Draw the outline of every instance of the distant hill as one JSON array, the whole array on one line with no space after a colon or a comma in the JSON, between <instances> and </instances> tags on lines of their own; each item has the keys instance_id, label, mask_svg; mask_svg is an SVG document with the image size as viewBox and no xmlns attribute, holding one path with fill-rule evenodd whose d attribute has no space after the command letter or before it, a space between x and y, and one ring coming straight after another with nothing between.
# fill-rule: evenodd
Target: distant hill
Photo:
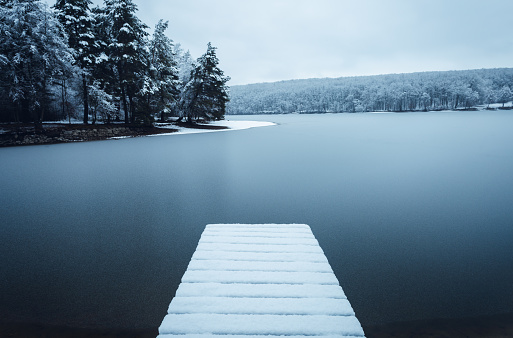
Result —
<instances>
[{"instance_id":1,"label":"distant hill","mask_svg":"<svg viewBox=\"0 0 513 338\"><path fill-rule=\"evenodd\" d=\"M425 72L402 74L297 80L234 86L230 90L230 101L227 107L227 114L269 114L385 111L403 112L408 111L457 109L471 109L480 105L510 102L513 97L513 68L500 68L457 71Z\"/></svg>"}]
</instances>

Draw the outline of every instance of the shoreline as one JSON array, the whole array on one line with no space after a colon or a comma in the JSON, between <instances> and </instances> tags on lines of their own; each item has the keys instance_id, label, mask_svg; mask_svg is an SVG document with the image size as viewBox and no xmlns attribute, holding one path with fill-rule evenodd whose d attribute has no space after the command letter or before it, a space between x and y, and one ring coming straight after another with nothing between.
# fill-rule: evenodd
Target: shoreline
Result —
<instances>
[{"instance_id":1,"label":"shoreline","mask_svg":"<svg viewBox=\"0 0 513 338\"><path fill-rule=\"evenodd\" d=\"M276 125L277 124L272 122L256 121L252 121L222 120L220 121L213 121L206 125L198 125L202 127L196 128L189 128L172 125L171 124L171 128L177 130L168 134L164 133L163 134L149 135L147 136L158 136L175 135L190 134L203 133L214 132L229 131L242 130L259 127L263 127ZM165 125L169 125L169 123L156 123L155 125L160 128L166 128Z\"/></svg>"},{"instance_id":2,"label":"shoreline","mask_svg":"<svg viewBox=\"0 0 513 338\"><path fill-rule=\"evenodd\" d=\"M414 337L418 338L439 337L452 337L461 338L465 337L484 338L490 338L509 337L513 336L513 313L469 318L433 319L389 323L381 325L363 325L366 338L399 338ZM158 328L135 329L119 328L84 328L17 322L2 322L0 324L0 337L25 338L47 337L62 338L122 338L155 338L158 334Z\"/></svg>"},{"instance_id":3,"label":"shoreline","mask_svg":"<svg viewBox=\"0 0 513 338\"><path fill-rule=\"evenodd\" d=\"M121 123L117 124L90 124L86 125L79 123L72 124L66 123L44 123L41 131L35 132L34 125L30 124L0 124L0 147L10 147L32 145L44 145L64 143L110 140L147 136L162 136L238 130L249 129L249 128L276 125L270 122L248 121L238 121L222 120L213 122L206 124L196 124L192 125L176 124L171 122L165 123L156 123L152 126L141 126L125 124Z\"/></svg>"}]
</instances>

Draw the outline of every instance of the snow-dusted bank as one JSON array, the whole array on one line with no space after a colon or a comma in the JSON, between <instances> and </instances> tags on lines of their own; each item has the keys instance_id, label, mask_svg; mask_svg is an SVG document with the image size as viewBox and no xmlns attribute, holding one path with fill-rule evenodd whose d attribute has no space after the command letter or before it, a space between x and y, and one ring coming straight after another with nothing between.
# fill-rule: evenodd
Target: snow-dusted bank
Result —
<instances>
[{"instance_id":1,"label":"snow-dusted bank","mask_svg":"<svg viewBox=\"0 0 513 338\"><path fill-rule=\"evenodd\" d=\"M243 337L302 337L306 336L323 337L364 337L363 330L324 254L308 225L292 224L216 224L207 226L202 235L197 248L159 330L159 338L228 336L232 338Z\"/></svg>"},{"instance_id":2,"label":"snow-dusted bank","mask_svg":"<svg viewBox=\"0 0 513 338\"><path fill-rule=\"evenodd\" d=\"M173 135L186 134L200 133L213 132L228 131L248 129L258 127L262 127L276 125L276 124L272 122L256 121L237 121L223 120L221 121L214 121L209 123L209 125L214 126L220 126L227 127L227 129L200 129L179 127L175 125L168 126L166 125L161 125L157 123L156 126L163 128L169 127L175 130L177 129L179 130L171 133L165 133L153 135L149 135L152 136Z\"/></svg>"},{"instance_id":3,"label":"snow-dusted bank","mask_svg":"<svg viewBox=\"0 0 513 338\"><path fill-rule=\"evenodd\" d=\"M172 123L155 123L156 128L133 125L128 125L121 123L90 125L84 125L81 121L74 120L70 121L62 121L59 123L53 122L44 124L44 133L36 133L33 126L20 126L8 124L0 126L0 147L8 146L27 145L48 144L102 140L109 140L130 138L144 136L174 135L181 134L202 133L220 131L231 131L251 128L276 125L275 123L258 121L231 121L227 120L212 122L206 125L197 125L192 128L181 127Z\"/></svg>"}]
</instances>

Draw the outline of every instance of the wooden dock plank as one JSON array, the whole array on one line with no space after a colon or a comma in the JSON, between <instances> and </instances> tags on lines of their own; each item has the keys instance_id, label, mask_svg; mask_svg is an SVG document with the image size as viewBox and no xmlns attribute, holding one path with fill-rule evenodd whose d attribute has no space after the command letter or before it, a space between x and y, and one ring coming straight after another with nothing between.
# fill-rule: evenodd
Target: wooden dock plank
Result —
<instances>
[{"instance_id":1,"label":"wooden dock plank","mask_svg":"<svg viewBox=\"0 0 513 338\"><path fill-rule=\"evenodd\" d=\"M326 298L242 298L201 296L194 297L175 297L169 307L168 313L182 314L185 313L200 313L237 314L294 315L314 315L347 316L354 316L355 314L347 299Z\"/></svg>"},{"instance_id":2,"label":"wooden dock plank","mask_svg":"<svg viewBox=\"0 0 513 338\"><path fill-rule=\"evenodd\" d=\"M204 334L208 333L214 335L248 334L253 335L303 335L307 336L324 335L338 335L342 336L347 335L357 336L359 334L363 335L360 324L355 316L300 315L253 315L204 313L200 314L169 314L165 317L161 327L161 332L177 334Z\"/></svg>"},{"instance_id":3,"label":"wooden dock plank","mask_svg":"<svg viewBox=\"0 0 513 338\"><path fill-rule=\"evenodd\" d=\"M294 262L266 261L236 260L238 261L230 260L208 259L199 260L193 259L188 266L188 270L213 270L236 271L278 271L285 272L283 271L298 272L320 272L331 273L332 270L328 262Z\"/></svg>"},{"instance_id":4,"label":"wooden dock plank","mask_svg":"<svg viewBox=\"0 0 513 338\"><path fill-rule=\"evenodd\" d=\"M244 274L239 271L227 271L205 270L187 270L182 279L182 282L195 283L213 282L220 283L226 283L230 284L234 283L257 284L327 284L338 285L338 281L333 273L307 272L293 272L287 271L283 272L267 271L244 271Z\"/></svg>"},{"instance_id":5,"label":"wooden dock plank","mask_svg":"<svg viewBox=\"0 0 513 338\"><path fill-rule=\"evenodd\" d=\"M311 245L300 245L302 244L294 245L277 245L255 244L245 244L223 243L201 243L201 250L199 247L197 250L207 251L226 252L224 251L233 252L252 252L285 253L323 253L320 247Z\"/></svg>"},{"instance_id":6,"label":"wooden dock plank","mask_svg":"<svg viewBox=\"0 0 513 338\"><path fill-rule=\"evenodd\" d=\"M270 262L274 261L279 262L328 262L323 252L315 253L298 253L276 252L238 252L235 256L233 252L225 251L203 251L201 250L194 253L192 259L202 260L211 259L228 260L235 261L239 260L246 261L257 261Z\"/></svg>"},{"instance_id":7,"label":"wooden dock plank","mask_svg":"<svg viewBox=\"0 0 513 338\"><path fill-rule=\"evenodd\" d=\"M176 297L191 297L199 295L204 295L216 297L220 297L247 298L251 297L262 298L326 298L347 299L342 289L339 285L318 285L306 284L302 285L298 284L260 284L260 285L239 283L235 284L223 284L210 282L208 283L181 283L176 293Z\"/></svg>"}]
</instances>

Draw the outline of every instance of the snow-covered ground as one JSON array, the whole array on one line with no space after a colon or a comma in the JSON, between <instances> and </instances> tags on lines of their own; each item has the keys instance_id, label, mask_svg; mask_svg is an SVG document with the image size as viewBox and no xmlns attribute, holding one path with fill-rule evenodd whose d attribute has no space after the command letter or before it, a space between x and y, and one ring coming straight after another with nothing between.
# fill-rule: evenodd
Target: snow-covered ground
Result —
<instances>
[{"instance_id":1,"label":"snow-covered ground","mask_svg":"<svg viewBox=\"0 0 513 338\"><path fill-rule=\"evenodd\" d=\"M495 108L495 109L503 107L503 104L501 103L491 103L493 104L485 105L480 106L480 108L487 108L487 107L491 108ZM504 104L504 107L511 107L513 106L513 102L511 101Z\"/></svg>"},{"instance_id":2,"label":"snow-covered ground","mask_svg":"<svg viewBox=\"0 0 513 338\"><path fill-rule=\"evenodd\" d=\"M258 127L271 126L276 124L271 122L255 121L232 121L228 119L223 120L210 122L208 125L215 126L225 126L230 129L213 130L203 129L185 128L174 125L168 123L164 123L156 122L154 126L161 128L177 129L180 131L172 133L173 135L180 134L201 133L210 132L214 132L232 130L240 130ZM43 122L47 125L56 124L69 124L70 122L66 119L64 120L51 122ZM84 120L72 118L74 119L71 119L71 124L82 124ZM119 125L124 126L124 123L119 123ZM169 135L167 134L159 134L162 135ZM0 127L0 134L2 131Z\"/></svg>"},{"instance_id":3,"label":"snow-covered ground","mask_svg":"<svg viewBox=\"0 0 513 338\"><path fill-rule=\"evenodd\" d=\"M154 136L169 135L188 134L214 132L240 130L258 127L271 126L276 124L271 122L257 121L237 121L224 120L220 121L209 122L209 125L216 126L224 126L230 129L200 129L179 127L175 125L163 124L156 123L155 125L161 128L178 129L178 131L176 132L153 135L150 136Z\"/></svg>"}]
</instances>

